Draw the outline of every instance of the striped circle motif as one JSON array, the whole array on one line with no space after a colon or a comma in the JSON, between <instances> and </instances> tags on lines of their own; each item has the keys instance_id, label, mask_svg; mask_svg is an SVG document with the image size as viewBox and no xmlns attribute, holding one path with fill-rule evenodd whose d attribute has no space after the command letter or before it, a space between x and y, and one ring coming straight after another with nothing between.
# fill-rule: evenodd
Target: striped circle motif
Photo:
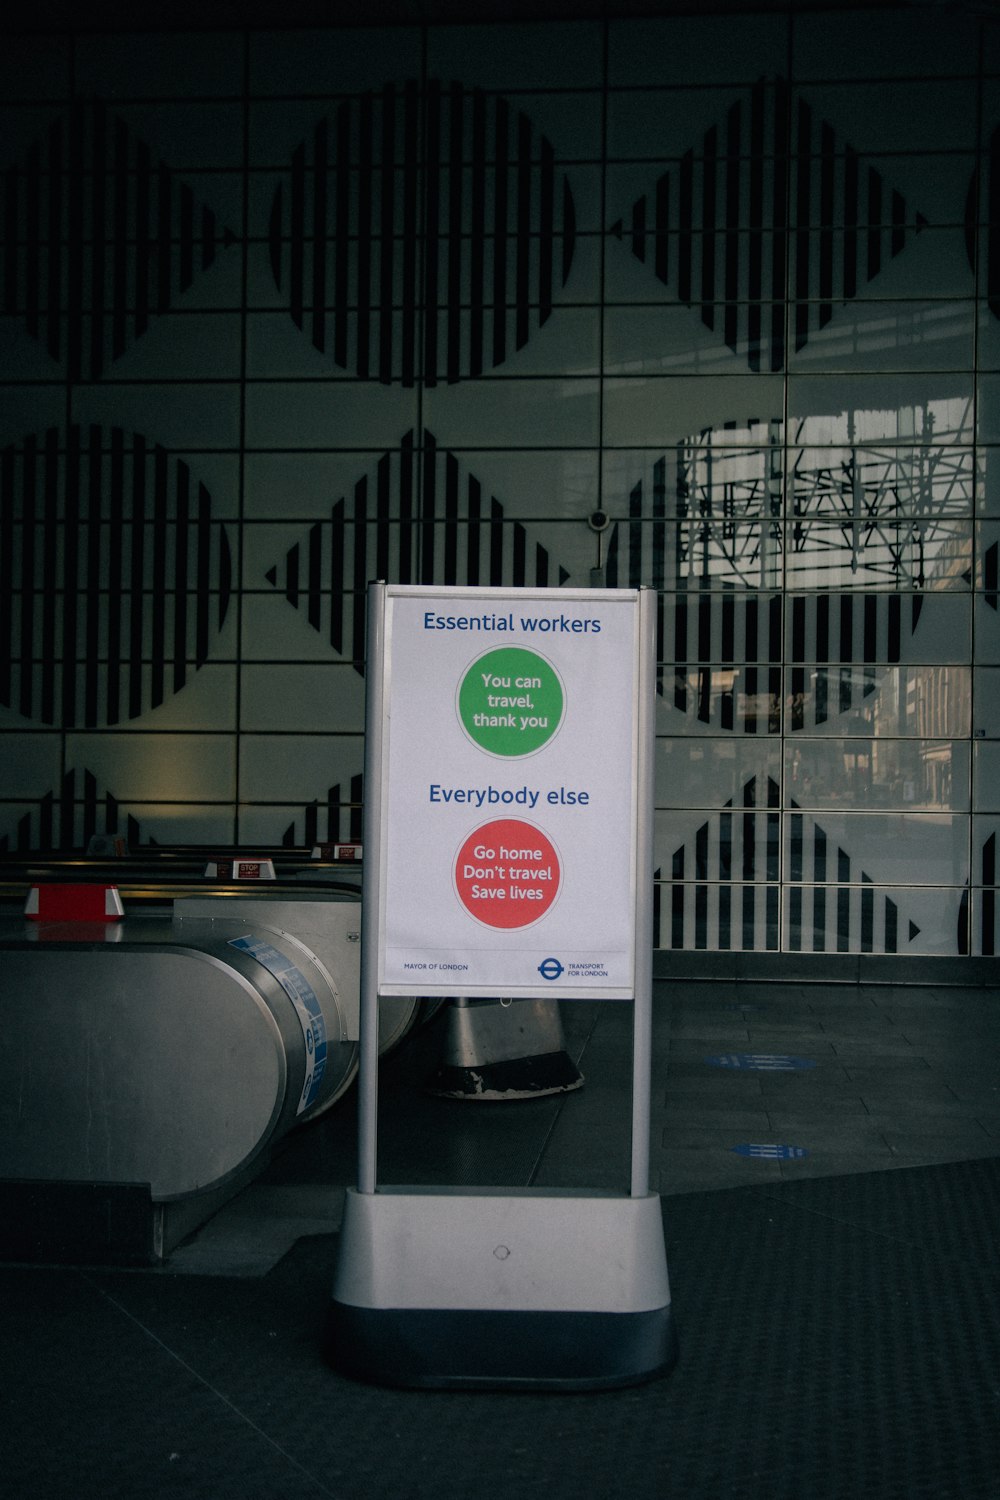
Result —
<instances>
[{"instance_id":1,"label":"striped circle motif","mask_svg":"<svg viewBox=\"0 0 1000 1500\"><path fill-rule=\"evenodd\" d=\"M0 281L4 314L21 317L28 333L42 342L51 358L63 364L71 380L98 379L147 332L154 321L177 304L222 252L236 245L236 237L114 109L97 99L78 99L53 118L16 165L6 171L0 217Z\"/></svg>"},{"instance_id":2,"label":"striped circle motif","mask_svg":"<svg viewBox=\"0 0 1000 1500\"><path fill-rule=\"evenodd\" d=\"M554 148L522 112L481 90L430 80L423 89L414 80L341 103L294 152L288 174L275 191L269 224L269 253L274 281L296 326L308 335L314 348L360 378L412 385L419 378L429 385L475 377L501 364L552 316L554 294L569 278L575 243L575 209L567 178L556 171Z\"/></svg>"},{"instance_id":3,"label":"striped circle motif","mask_svg":"<svg viewBox=\"0 0 1000 1500\"><path fill-rule=\"evenodd\" d=\"M110 726L135 719L177 693L208 657L213 639L225 621L232 590L231 550L224 525L212 519L212 496L184 462L140 435L96 425L30 436L0 452L0 703L25 717L61 728Z\"/></svg>"},{"instance_id":4,"label":"striped circle motif","mask_svg":"<svg viewBox=\"0 0 1000 1500\"><path fill-rule=\"evenodd\" d=\"M717 335L756 372L784 370L790 349L798 351L833 318L838 307L854 298L927 226L927 222L834 127L780 78L762 79L734 100L726 112L609 229L684 305L699 311L703 325Z\"/></svg>"}]
</instances>

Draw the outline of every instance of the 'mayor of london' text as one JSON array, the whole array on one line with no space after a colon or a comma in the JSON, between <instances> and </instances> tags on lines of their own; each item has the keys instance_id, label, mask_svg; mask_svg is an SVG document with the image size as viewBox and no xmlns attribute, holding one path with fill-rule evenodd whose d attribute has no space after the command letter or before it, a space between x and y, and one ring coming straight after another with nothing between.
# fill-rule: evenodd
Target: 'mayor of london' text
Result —
<instances>
[{"instance_id":1,"label":"'mayor of london' text","mask_svg":"<svg viewBox=\"0 0 1000 1500\"><path fill-rule=\"evenodd\" d=\"M441 615L428 610L423 617L423 629L428 630L479 632L514 632L518 627L513 614L489 614L465 616ZM601 621L596 618L573 618L560 613L556 616L519 617L519 629L526 633L550 633L597 634L601 632Z\"/></svg>"}]
</instances>

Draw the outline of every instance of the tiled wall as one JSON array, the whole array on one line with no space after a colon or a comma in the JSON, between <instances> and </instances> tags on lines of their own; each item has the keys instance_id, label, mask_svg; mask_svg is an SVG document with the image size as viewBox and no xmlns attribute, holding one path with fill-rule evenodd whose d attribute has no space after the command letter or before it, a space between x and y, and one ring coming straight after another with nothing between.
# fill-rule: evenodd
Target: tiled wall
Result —
<instances>
[{"instance_id":1,"label":"tiled wall","mask_svg":"<svg viewBox=\"0 0 1000 1500\"><path fill-rule=\"evenodd\" d=\"M925 954L994 953L1000 794L1000 100L1000 35L996 23L935 9L501 26L27 38L4 46L0 282L0 838L7 849L83 848L91 832L128 831L134 842L292 844L359 835L363 748L363 592L367 579L515 585L654 584L660 594L656 939L661 947ZM597 507L612 519L600 535L586 521Z\"/></svg>"}]
</instances>

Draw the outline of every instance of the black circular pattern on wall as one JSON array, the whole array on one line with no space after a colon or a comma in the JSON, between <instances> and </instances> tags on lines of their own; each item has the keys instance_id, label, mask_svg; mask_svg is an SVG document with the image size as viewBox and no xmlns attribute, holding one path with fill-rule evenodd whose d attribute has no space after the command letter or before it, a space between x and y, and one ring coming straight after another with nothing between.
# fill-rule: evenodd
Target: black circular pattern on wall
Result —
<instances>
[{"instance_id":1,"label":"black circular pattern on wall","mask_svg":"<svg viewBox=\"0 0 1000 1500\"><path fill-rule=\"evenodd\" d=\"M104 727L135 719L181 690L192 673L203 665L226 618L232 590L232 561L226 528L212 517L212 496L184 462L139 434L94 426L33 434L0 452L0 703L30 719L66 729Z\"/></svg>"},{"instance_id":2,"label":"black circular pattern on wall","mask_svg":"<svg viewBox=\"0 0 1000 1500\"><path fill-rule=\"evenodd\" d=\"M98 99L78 99L51 119L44 133L31 142L20 161L6 170L0 216L0 277L3 313L21 318L28 333L43 342L51 359L64 365L71 381L97 380L148 331L157 318L173 309L223 252L236 245L236 237L116 111Z\"/></svg>"},{"instance_id":3,"label":"black circular pattern on wall","mask_svg":"<svg viewBox=\"0 0 1000 1500\"><path fill-rule=\"evenodd\" d=\"M294 322L335 365L363 379L432 384L475 377L503 364L552 315L554 295L569 277L575 244L575 207L567 179L556 171L554 147L521 110L480 90L430 79L422 90L415 80L341 103L294 152L287 177L276 189L270 213L269 248L273 279Z\"/></svg>"},{"instance_id":4,"label":"black circular pattern on wall","mask_svg":"<svg viewBox=\"0 0 1000 1500\"><path fill-rule=\"evenodd\" d=\"M609 229L682 304L699 310L702 322L755 371L780 371L786 367L789 351L797 352L926 228L928 222L836 128L781 78L762 79L731 103L727 111Z\"/></svg>"}]
</instances>

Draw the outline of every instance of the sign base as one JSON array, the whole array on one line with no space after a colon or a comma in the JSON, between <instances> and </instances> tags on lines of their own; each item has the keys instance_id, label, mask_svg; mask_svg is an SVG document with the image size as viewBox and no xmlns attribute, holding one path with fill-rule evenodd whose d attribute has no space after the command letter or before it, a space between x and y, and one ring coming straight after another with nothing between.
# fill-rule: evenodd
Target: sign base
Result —
<instances>
[{"instance_id":1,"label":"sign base","mask_svg":"<svg viewBox=\"0 0 1000 1500\"><path fill-rule=\"evenodd\" d=\"M423 1388L598 1389L635 1384L666 1372L676 1360L676 1344L658 1194L634 1198L608 1193L392 1187L364 1194L348 1189L328 1327L328 1358L340 1373L386 1385Z\"/></svg>"}]
</instances>

